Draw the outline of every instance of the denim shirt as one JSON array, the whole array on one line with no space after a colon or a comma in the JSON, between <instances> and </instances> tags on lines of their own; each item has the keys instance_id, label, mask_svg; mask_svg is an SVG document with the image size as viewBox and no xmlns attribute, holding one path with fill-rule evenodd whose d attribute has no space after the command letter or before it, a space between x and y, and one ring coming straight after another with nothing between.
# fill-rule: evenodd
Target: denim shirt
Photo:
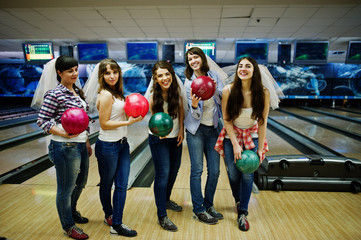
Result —
<instances>
[{"instance_id":1,"label":"denim shirt","mask_svg":"<svg viewBox=\"0 0 361 240\"><path fill-rule=\"evenodd\" d=\"M188 113L184 121L184 124L186 128L190 133L195 134L200 124L203 115L203 111L204 101L199 101L197 108L193 110L192 103L190 92L192 82L196 77L194 73L189 81L189 79L185 80L184 84L186 91L188 102ZM214 99L216 105L215 110L213 117L214 127L217 128L219 118L221 118L221 105L222 91L224 86L222 81L221 81L217 72L213 71L208 71L207 75L215 80L217 84L217 87L215 93L212 98Z\"/></svg>"}]
</instances>

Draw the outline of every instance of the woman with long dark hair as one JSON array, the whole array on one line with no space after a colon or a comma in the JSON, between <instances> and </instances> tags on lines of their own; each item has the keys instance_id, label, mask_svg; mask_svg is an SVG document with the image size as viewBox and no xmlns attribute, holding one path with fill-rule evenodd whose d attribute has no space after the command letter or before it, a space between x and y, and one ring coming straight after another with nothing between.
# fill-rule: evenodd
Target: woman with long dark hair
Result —
<instances>
[{"instance_id":1,"label":"woman with long dark hair","mask_svg":"<svg viewBox=\"0 0 361 240\"><path fill-rule=\"evenodd\" d=\"M47 64L42 77L44 81L40 80L38 88L44 90L44 85L48 86L56 82L55 77L59 83L55 88L46 92L39 114L37 123L46 133L53 134L49 146L49 158L55 165L57 180L57 187L56 204L61 224L64 231L64 234L74 239L87 239L88 235L75 225L75 223L87 223L88 219L80 215L76 208L77 202L83 189L87 182L89 163L89 156L93 153L88 140L89 128L80 134L72 135L66 132L61 123L61 118L64 112L70 108L80 108L87 110L88 106L82 90L75 84L78 78L78 62L74 58L66 56L61 56ZM33 102L38 102L34 97ZM40 96L36 93L35 96Z\"/></svg>"},{"instance_id":2,"label":"woman with long dark hair","mask_svg":"<svg viewBox=\"0 0 361 240\"><path fill-rule=\"evenodd\" d=\"M242 173L236 167L236 159L242 159L241 153L244 149L248 149L257 153L261 163L264 158L265 153L268 149L266 138L267 118L268 118L270 103L270 91L277 92L273 89L269 90L265 86L270 86L273 84L262 84L267 79L262 79L262 75L258 64L253 58L245 57L240 59L237 65L234 81L223 89L222 108L224 127L221 132L216 144L215 149L224 157L230 184L235 201L238 214L237 220L239 229L246 232L249 228L249 223L246 217L248 214L248 206L251 195L253 183L253 173ZM276 94L274 99L278 108L278 98Z\"/></svg>"},{"instance_id":3,"label":"woman with long dark hair","mask_svg":"<svg viewBox=\"0 0 361 240\"><path fill-rule=\"evenodd\" d=\"M158 222L163 229L170 231L178 231L177 226L168 218L166 208L178 212L182 211L182 207L170 199L171 193L181 164L182 148L182 144L184 137L184 128L183 123L184 117L183 102L183 98L181 90L182 84L177 78L174 70L171 64L165 61L159 61L152 67L152 81L150 84L151 89L145 94L149 99L151 113L154 114L160 112L168 113L173 120L173 129L166 137L158 137L149 132L149 142L155 169L154 193L157 210Z\"/></svg>"}]
</instances>

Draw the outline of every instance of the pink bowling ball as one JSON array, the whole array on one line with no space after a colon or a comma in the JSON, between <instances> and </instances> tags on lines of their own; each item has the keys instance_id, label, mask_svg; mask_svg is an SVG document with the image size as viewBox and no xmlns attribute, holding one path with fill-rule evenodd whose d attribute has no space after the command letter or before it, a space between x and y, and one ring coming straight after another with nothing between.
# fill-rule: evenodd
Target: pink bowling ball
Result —
<instances>
[{"instance_id":1,"label":"pink bowling ball","mask_svg":"<svg viewBox=\"0 0 361 240\"><path fill-rule=\"evenodd\" d=\"M87 129L89 122L89 118L87 114L83 109L79 108L70 108L64 112L61 118L61 123L63 127L66 132L73 135L81 133Z\"/></svg>"},{"instance_id":2,"label":"pink bowling ball","mask_svg":"<svg viewBox=\"0 0 361 240\"><path fill-rule=\"evenodd\" d=\"M148 101L145 97L138 93L132 93L126 97L124 108L125 113L129 116L136 117L140 116L140 115L144 118L147 113L148 113L149 109L149 105Z\"/></svg>"}]
</instances>

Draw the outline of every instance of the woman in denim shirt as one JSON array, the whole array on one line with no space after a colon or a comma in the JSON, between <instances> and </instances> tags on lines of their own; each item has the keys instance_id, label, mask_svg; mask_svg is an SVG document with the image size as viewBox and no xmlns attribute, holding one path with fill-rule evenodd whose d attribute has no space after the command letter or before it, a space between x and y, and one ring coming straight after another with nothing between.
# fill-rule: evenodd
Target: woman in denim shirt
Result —
<instances>
[{"instance_id":1,"label":"woman in denim shirt","mask_svg":"<svg viewBox=\"0 0 361 240\"><path fill-rule=\"evenodd\" d=\"M74 239L87 239L88 235L75 225L75 223L87 223L88 219L81 216L76 209L77 202L81 193L87 182L89 163L89 157L92 153L88 138L89 128L80 134L72 135L66 132L62 126L61 121L61 116L67 109L75 107L86 110L88 106L82 90L75 85L78 78L78 63L74 58L66 56L62 56L50 62L45 66L42 78L45 76L44 81L39 82L39 89L51 82L56 82L55 77L59 83L55 89L46 92L38 117L37 124L41 128L47 133L52 134L51 141L49 145L49 158L55 165L57 180L57 187L56 204L61 224L64 231L64 234Z\"/></svg>"},{"instance_id":2,"label":"woman in denim shirt","mask_svg":"<svg viewBox=\"0 0 361 240\"><path fill-rule=\"evenodd\" d=\"M203 51L197 47L193 47L187 51L185 58L186 62L186 66L185 73L186 79L184 84L188 101L188 113L185 119L186 137L191 163L191 168L190 185L194 217L201 222L208 224L215 224L224 216L215 210L213 202L220 172L220 159L219 155L214 149L217 139L219 133L217 129L219 119L221 116L221 109L220 109L223 84L217 72L210 70L207 58ZM201 76L208 76L212 78L216 84L216 90L213 97L205 101L192 94L191 84L194 79ZM205 154L207 165L207 180L205 188L205 194L203 198L201 186L201 178L203 170L203 154Z\"/></svg>"}]
</instances>

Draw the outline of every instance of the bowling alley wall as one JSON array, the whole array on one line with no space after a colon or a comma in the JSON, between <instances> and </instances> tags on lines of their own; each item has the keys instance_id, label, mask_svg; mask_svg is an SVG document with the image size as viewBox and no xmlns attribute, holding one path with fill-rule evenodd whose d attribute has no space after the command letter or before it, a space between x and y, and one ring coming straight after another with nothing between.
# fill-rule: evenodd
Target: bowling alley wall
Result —
<instances>
[{"instance_id":1,"label":"bowling alley wall","mask_svg":"<svg viewBox=\"0 0 361 240\"><path fill-rule=\"evenodd\" d=\"M354 99L361 98L361 65L355 64L330 63L319 65L275 64L265 64L269 69L286 96L286 98L293 99ZM11 64L0 64L0 97L32 97L43 70L43 65ZM142 64L119 62L122 70L124 82L124 86L126 94L136 92L144 94L150 81L152 64ZM83 85L96 64L79 64L79 79ZM185 64L178 63L173 64L176 74L184 81L185 77L184 74ZM228 67L235 64L227 64L221 63L221 67Z\"/></svg>"}]
</instances>

